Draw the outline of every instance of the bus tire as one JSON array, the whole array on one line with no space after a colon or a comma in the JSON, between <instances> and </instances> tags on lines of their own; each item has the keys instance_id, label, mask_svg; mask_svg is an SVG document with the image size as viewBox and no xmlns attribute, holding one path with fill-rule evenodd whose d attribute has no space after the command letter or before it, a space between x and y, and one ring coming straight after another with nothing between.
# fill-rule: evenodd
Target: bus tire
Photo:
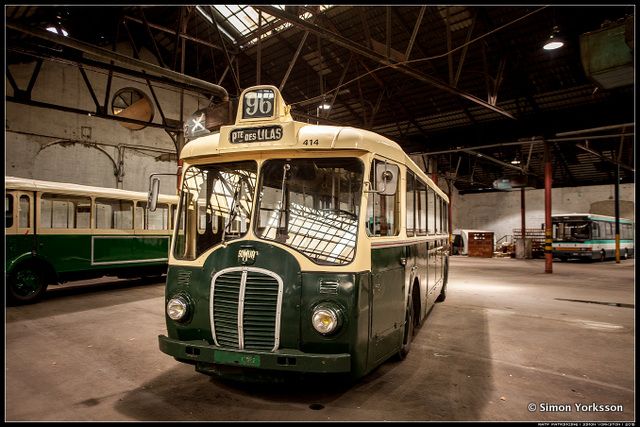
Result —
<instances>
[{"instance_id":1,"label":"bus tire","mask_svg":"<svg viewBox=\"0 0 640 427\"><path fill-rule=\"evenodd\" d=\"M401 347L397 354L398 360L404 360L407 356L410 350L413 339L415 322L414 321L414 315L413 302L410 294L408 299L405 317L405 324L403 338L403 342Z\"/></svg>"},{"instance_id":2,"label":"bus tire","mask_svg":"<svg viewBox=\"0 0 640 427\"><path fill-rule=\"evenodd\" d=\"M625 249L623 257L624 260L627 260L629 257L628 253L628 249Z\"/></svg>"},{"instance_id":3,"label":"bus tire","mask_svg":"<svg viewBox=\"0 0 640 427\"><path fill-rule=\"evenodd\" d=\"M601 250L600 253L600 261L605 261L606 259L606 254L604 250Z\"/></svg>"},{"instance_id":4,"label":"bus tire","mask_svg":"<svg viewBox=\"0 0 640 427\"><path fill-rule=\"evenodd\" d=\"M38 269L36 265L27 264L18 268L12 273L7 285L7 302L14 305L28 304L38 302L44 295L48 285L45 275Z\"/></svg>"},{"instance_id":5,"label":"bus tire","mask_svg":"<svg viewBox=\"0 0 640 427\"><path fill-rule=\"evenodd\" d=\"M445 268L443 280L443 285L441 290L440 293L435 301L436 302L444 302L446 299L446 293L448 281L448 257L445 266Z\"/></svg>"},{"instance_id":6,"label":"bus tire","mask_svg":"<svg viewBox=\"0 0 640 427\"><path fill-rule=\"evenodd\" d=\"M446 299L446 293L447 283L443 284L441 291L440 292L440 293L435 301L435 302L439 303L440 302L444 302Z\"/></svg>"}]
</instances>

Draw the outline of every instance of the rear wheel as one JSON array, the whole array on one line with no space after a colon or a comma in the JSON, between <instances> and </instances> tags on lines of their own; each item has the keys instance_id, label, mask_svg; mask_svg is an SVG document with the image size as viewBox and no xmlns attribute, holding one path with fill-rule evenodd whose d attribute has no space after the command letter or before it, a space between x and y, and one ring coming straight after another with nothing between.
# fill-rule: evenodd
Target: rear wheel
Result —
<instances>
[{"instance_id":1,"label":"rear wheel","mask_svg":"<svg viewBox=\"0 0 640 427\"><path fill-rule=\"evenodd\" d=\"M446 298L446 291L447 285L446 282L443 286L439 295L435 301L438 302L444 302Z\"/></svg>"},{"instance_id":2,"label":"rear wheel","mask_svg":"<svg viewBox=\"0 0 640 427\"><path fill-rule=\"evenodd\" d=\"M35 266L24 266L18 268L12 275L9 281L7 289L7 302L15 304L26 304L36 302L42 298L46 291L47 287L47 283L44 274L37 270Z\"/></svg>"},{"instance_id":3,"label":"rear wheel","mask_svg":"<svg viewBox=\"0 0 640 427\"><path fill-rule=\"evenodd\" d=\"M413 338L414 332L414 315L413 304L411 296L410 297L406 309L404 334L403 343L401 348L398 353L398 357L400 360L404 360L408 354L410 350Z\"/></svg>"}]
</instances>

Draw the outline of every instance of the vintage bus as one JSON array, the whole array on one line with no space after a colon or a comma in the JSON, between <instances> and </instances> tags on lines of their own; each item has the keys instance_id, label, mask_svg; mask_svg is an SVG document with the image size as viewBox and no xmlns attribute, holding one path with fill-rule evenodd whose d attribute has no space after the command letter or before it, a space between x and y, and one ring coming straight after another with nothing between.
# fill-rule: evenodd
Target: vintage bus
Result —
<instances>
[{"instance_id":1,"label":"vintage bus","mask_svg":"<svg viewBox=\"0 0 640 427\"><path fill-rule=\"evenodd\" d=\"M607 259L615 258L616 241L615 230L615 217L584 213L552 215L553 237L552 249L554 257L564 261L571 258L603 261ZM634 224L632 220L624 218L619 218L620 230L620 259L626 259L634 255Z\"/></svg>"},{"instance_id":2,"label":"vintage bus","mask_svg":"<svg viewBox=\"0 0 640 427\"><path fill-rule=\"evenodd\" d=\"M125 277L157 276L166 273L172 226L171 222L178 203L178 196L160 195L155 212L147 212L148 193L56 182L10 177L5 177L5 269L7 302L14 304L35 302L43 296L49 284L99 277L106 275Z\"/></svg>"},{"instance_id":3,"label":"vintage bus","mask_svg":"<svg viewBox=\"0 0 640 427\"><path fill-rule=\"evenodd\" d=\"M210 375L237 376L247 379L286 372L307 373L341 373L356 378L366 374L394 355L402 359L408 354L416 327L420 326L435 302L446 298L449 242L447 196L403 151L397 143L369 131L348 127L317 125L294 121L276 86L251 87L242 92L234 125L222 126L218 132L190 140L180 153L183 163L182 188L166 283L166 335L159 335L159 350L182 362L194 365L196 371Z\"/></svg>"}]
</instances>

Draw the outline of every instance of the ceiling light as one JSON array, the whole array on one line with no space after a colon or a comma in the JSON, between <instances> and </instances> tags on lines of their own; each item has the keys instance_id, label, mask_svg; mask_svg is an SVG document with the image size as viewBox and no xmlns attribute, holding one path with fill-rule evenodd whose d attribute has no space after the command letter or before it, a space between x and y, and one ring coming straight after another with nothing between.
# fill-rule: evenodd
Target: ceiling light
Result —
<instances>
[{"instance_id":1,"label":"ceiling light","mask_svg":"<svg viewBox=\"0 0 640 427\"><path fill-rule=\"evenodd\" d=\"M327 110L331 108L331 106L330 105L325 103L326 104L322 104L317 107L320 109L322 109Z\"/></svg>"},{"instance_id":2,"label":"ceiling light","mask_svg":"<svg viewBox=\"0 0 640 427\"><path fill-rule=\"evenodd\" d=\"M514 165L516 165L520 164L520 161L517 159L515 159L510 162L510 163Z\"/></svg>"},{"instance_id":3,"label":"ceiling light","mask_svg":"<svg viewBox=\"0 0 640 427\"><path fill-rule=\"evenodd\" d=\"M68 33L64 28L60 28L60 32L59 32L57 27L53 26L51 26L46 28L47 31L57 34L60 34L66 37L68 36Z\"/></svg>"},{"instance_id":4,"label":"ceiling light","mask_svg":"<svg viewBox=\"0 0 640 427\"><path fill-rule=\"evenodd\" d=\"M554 26L551 34L542 49L549 50L554 50L559 48L563 46L564 42L560 34L558 26Z\"/></svg>"}]
</instances>

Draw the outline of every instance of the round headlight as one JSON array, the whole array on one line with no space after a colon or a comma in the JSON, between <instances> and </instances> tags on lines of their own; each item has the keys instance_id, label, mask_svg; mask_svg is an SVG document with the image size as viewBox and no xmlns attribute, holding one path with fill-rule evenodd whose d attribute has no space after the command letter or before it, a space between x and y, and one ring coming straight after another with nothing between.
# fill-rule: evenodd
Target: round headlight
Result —
<instances>
[{"instance_id":1,"label":"round headlight","mask_svg":"<svg viewBox=\"0 0 640 427\"><path fill-rule=\"evenodd\" d=\"M342 321L340 311L338 308L328 305L319 305L314 310L312 314L312 324L315 330L321 334L328 335L336 331L339 327Z\"/></svg>"},{"instance_id":2,"label":"round headlight","mask_svg":"<svg viewBox=\"0 0 640 427\"><path fill-rule=\"evenodd\" d=\"M174 297L168 301L166 309L168 315L171 320L178 321L183 320L186 316L188 312L188 303L184 297Z\"/></svg>"}]
</instances>

